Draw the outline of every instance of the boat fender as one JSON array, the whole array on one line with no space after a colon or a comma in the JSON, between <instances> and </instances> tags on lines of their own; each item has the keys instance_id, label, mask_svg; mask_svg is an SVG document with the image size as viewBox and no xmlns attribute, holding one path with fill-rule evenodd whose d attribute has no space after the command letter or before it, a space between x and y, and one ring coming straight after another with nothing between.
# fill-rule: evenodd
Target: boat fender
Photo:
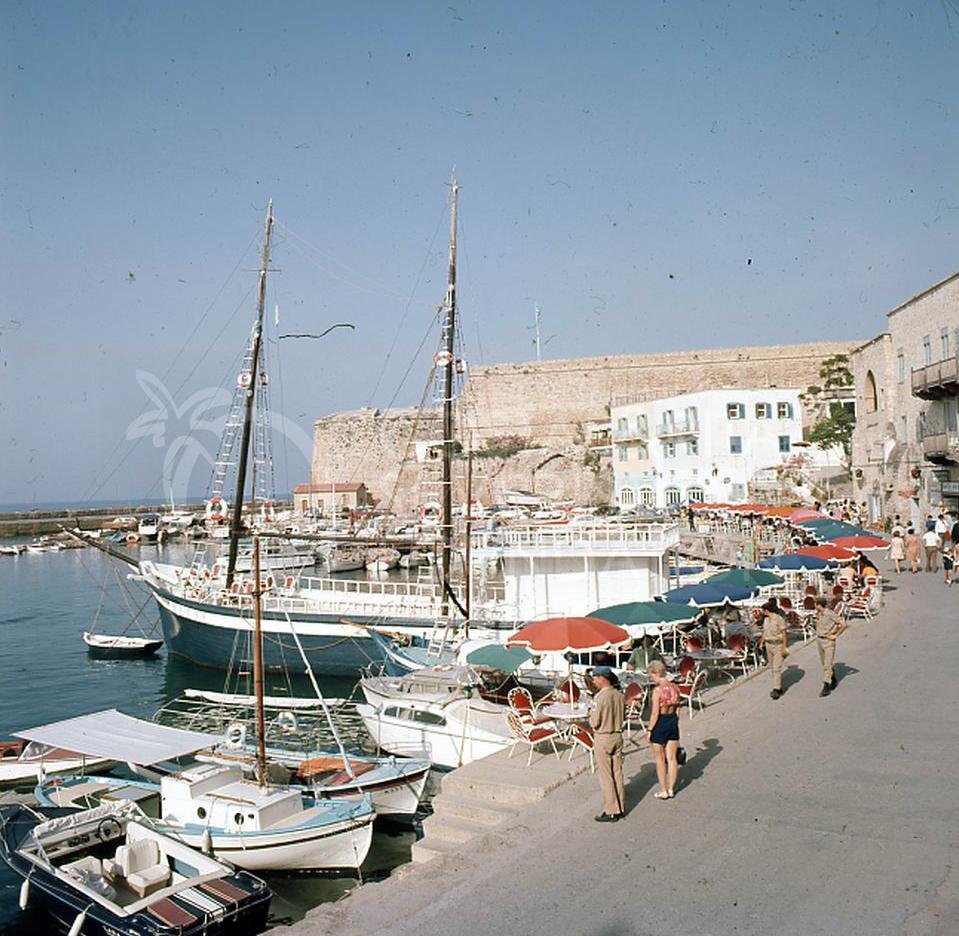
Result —
<instances>
[{"instance_id":1,"label":"boat fender","mask_svg":"<svg viewBox=\"0 0 959 936\"><path fill-rule=\"evenodd\" d=\"M80 912L75 918L68 932L67 936L79 936L87 916L87 908Z\"/></svg>"},{"instance_id":2,"label":"boat fender","mask_svg":"<svg viewBox=\"0 0 959 936\"><path fill-rule=\"evenodd\" d=\"M30 880L28 876L24 880L21 886L19 894L19 909L24 910L28 907L30 888Z\"/></svg>"},{"instance_id":3,"label":"boat fender","mask_svg":"<svg viewBox=\"0 0 959 936\"><path fill-rule=\"evenodd\" d=\"M213 856L212 837L208 827L204 829L201 838L201 849L202 853L208 856Z\"/></svg>"},{"instance_id":4,"label":"boat fender","mask_svg":"<svg viewBox=\"0 0 959 936\"><path fill-rule=\"evenodd\" d=\"M226 738L226 746L231 749L238 750L243 748L246 740L246 726L240 723L232 723L227 729L225 734Z\"/></svg>"}]
</instances>

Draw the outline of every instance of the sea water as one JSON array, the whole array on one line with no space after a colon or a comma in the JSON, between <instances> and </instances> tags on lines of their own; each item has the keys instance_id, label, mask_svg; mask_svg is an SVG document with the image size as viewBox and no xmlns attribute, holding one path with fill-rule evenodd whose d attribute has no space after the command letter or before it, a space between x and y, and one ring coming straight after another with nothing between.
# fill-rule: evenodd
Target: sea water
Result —
<instances>
[{"instance_id":1,"label":"sea water","mask_svg":"<svg viewBox=\"0 0 959 936\"><path fill-rule=\"evenodd\" d=\"M95 660L89 656L82 638L83 631L141 636L159 631L155 603L142 586L126 578L132 569L89 547L15 557L0 556L0 740L12 738L12 732L112 707L127 714L149 720L159 707L188 688L241 691L220 672L199 668L167 656L163 649L155 659L132 661ZM354 875L264 874L275 895L271 910L271 926L293 921L320 902L338 899L358 883ZM21 880L0 861L0 934L34 935L46 931L48 919L32 912L19 912L18 899ZM380 875L408 859L415 834L411 827L378 825L371 851L363 869L363 878ZM272 674L267 676L266 694L309 693L302 679L292 681ZM328 698L349 695L353 688L350 680L322 677L319 684ZM143 546L140 551L143 558L157 558L158 547ZM355 747L361 739L356 735L351 739Z\"/></svg>"}]
</instances>

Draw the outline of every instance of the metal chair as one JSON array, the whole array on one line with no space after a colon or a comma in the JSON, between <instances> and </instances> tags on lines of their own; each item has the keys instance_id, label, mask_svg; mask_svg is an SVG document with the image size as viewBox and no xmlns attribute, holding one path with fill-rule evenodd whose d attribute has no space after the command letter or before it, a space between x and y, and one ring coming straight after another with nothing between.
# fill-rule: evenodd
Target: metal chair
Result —
<instances>
[{"instance_id":1,"label":"metal chair","mask_svg":"<svg viewBox=\"0 0 959 936\"><path fill-rule=\"evenodd\" d=\"M533 751L537 745L548 741L555 756L561 759L555 743L559 731L553 726L535 726L523 721L515 711L509 710L507 714L508 723L513 735L510 744L508 757L512 757L513 750L517 744L525 743L529 750L527 766L531 764Z\"/></svg>"}]
</instances>

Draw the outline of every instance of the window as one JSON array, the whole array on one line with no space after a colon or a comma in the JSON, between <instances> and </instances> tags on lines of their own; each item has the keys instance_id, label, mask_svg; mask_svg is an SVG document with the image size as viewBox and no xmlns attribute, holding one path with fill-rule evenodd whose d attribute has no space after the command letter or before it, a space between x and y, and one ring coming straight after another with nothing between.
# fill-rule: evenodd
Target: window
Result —
<instances>
[{"instance_id":1,"label":"window","mask_svg":"<svg viewBox=\"0 0 959 936\"><path fill-rule=\"evenodd\" d=\"M922 442L927 433L927 413L924 411L920 411L917 418L916 429L916 438L917 442Z\"/></svg>"},{"instance_id":2,"label":"window","mask_svg":"<svg viewBox=\"0 0 959 936\"><path fill-rule=\"evenodd\" d=\"M664 430L668 432L673 430L675 424L674 413L672 410L666 410L663 414L662 421Z\"/></svg>"},{"instance_id":3,"label":"window","mask_svg":"<svg viewBox=\"0 0 959 936\"><path fill-rule=\"evenodd\" d=\"M628 430L628 417L620 417L617 421L617 431L624 431Z\"/></svg>"},{"instance_id":4,"label":"window","mask_svg":"<svg viewBox=\"0 0 959 936\"><path fill-rule=\"evenodd\" d=\"M696 406L686 407L685 413L686 425L688 429L698 429L698 414Z\"/></svg>"},{"instance_id":5,"label":"window","mask_svg":"<svg viewBox=\"0 0 959 936\"><path fill-rule=\"evenodd\" d=\"M626 462L628 458L628 446L617 446L617 457L619 462Z\"/></svg>"},{"instance_id":6,"label":"window","mask_svg":"<svg viewBox=\"0 0 959 936\"><path fill-rule=\"evenodd\" d=\"M767 419L771 418L771 406L769 403L761 402L755 404L755 414L757 419Z\"/></svg>"},{"instance_id":7,"label":"window","mask_svg":"<svg viewBox=\"0 0 959 936\"><path fill-rule=\"evenodd\" d=\"M635 494L632 488L625 487L620 491L619 498L619 503L620 507L627 508L635 506Z\"/></svg>"},{"instance_id":8,"label":"window","mask_svg":"<svg viewBox=\"0 0 959 936\"><path fill-rule=\"evenodd\" d=\"M946 360L950 355L950 339L948 327L942 327L940 330L940 360Z\"/></svg>"},{"instance_id":9,"label":"window","mask_svg":"<svg viewBox=\"0 0 959 936\"><path fill-rule=\"evenodd\" d=\"M644 444L640 444L636 446L636 457L640 460L644 460L648 459L648 447Z\"/></svg>"},{"instance_id":10,"label":"window","mask_svg":"<svg viewBox=\"0 0 959 936\"><path fill-rule=\"evenodd\" d=\"M928 365L932 363L932 357L931 336L926 334L923 338L923 356L924 364Z\"/></svg>"},{"instance_id":11,"label":"window","mask_svg":"<svg viewBox=\"0 0 959 936\"><path fill-rule=\"evenodd\" d=\"M675 487L670 487L665 489L664 495L665 499L665 503L666 507L679 505L681 502L681 493L679 489Z\"/></svg>"},{"instance_id":12,"label":"window","mask_svg":"<svg viewBox=\"0 0 959 936\"><path fill-rule=\"evenodd\" d=\"M792 419L794 416L793 404L791 402L781 401L777 403L777 417L780 419Z\"/></svg>"},{"instance_id":13,"label":"window","mask_svg":"<svg viewBox=\"0 0 959 936\"><path fill-rule=\"evenodd\" d=\"M653 489L648 487L644 487L639 490L639 500L641 505L648 508L654 506L654 497L655 497Z\"/></svg>"},{"instance_id":14,"label":"window","mask_svg":"<svg viewBox=\"0 0 959 936\"><path fill-rule=\"evenodd\" d=\"M742 440L741 436L729 436L729 450L731 454L742 454Z\"/></svg>"},{"instance_id":15,"label":"window","mask_svg":"<svg viewBox=\"0 0 959 936\"><path fill-rule=\"evenodd\" d=\"M745 419L745 405L741 403L727 403L727 419L732 420Z\"/></svg>"},{"instance_id":16,"label":"window","mask_svg":"<svg viewBox=\"0 0 959 936\"><path fill-rule=\"evenodd\" d=\"M730 485L730 497L732 501L741 501L745 499L745 485L738 483Z\"/></svg>"},{"instance_id":17,"label":"window","mask_svg":"<svg viewBox=\"0 0 959 936\"><path fill-rule=\"evenodd\" d=\"M698 440L694 439L689 439L686 444L686 454L689 455L694 456L698 454Z\"/></svg>"},{"instance_id":18,"label":"window","mask_svg":"<svg viewBox=\"0 0 959 936\"><path fill-rule=\"evenodd\" d=\"M704 502L704 494L702 489L697 487L691 487L687 489L687 500L689 503Z\"/></svg>"},{"instance_id":19,"label":"window","mask_svg":"<svg viewBox=\"0 0 959 936\"><path fill-rule=\"evenodd\" d=\"M865 409L867 413L872 413L877 411L878 407L878 396L875 378L872 371L868 370L865 378L864 399Z\"/></svg>"},{"instance_id":20,"label":"window","mask_svg":"<svg viewBox=\"0 0 959 936\"><path fill-rule=\"evenodd\" d=\"M779 453L789 453L791 450L791 440L789 435L780 435L778 438Z\"/></svg>"},{"instance_id":21,"label":"window","mask_svg":"<svg viewBox=\"0 0 959 936\"><path fill-rule=\"evenodd\" d=\"M897 380L899 384L905 383L906 372L904 351L901 347L897 352Z\"/></svg>"},{"instance_id":22,"label":"window","mask_svg":"<svg viewBox=\"0 0 959 936\"><path fill-rule=\"evenodd\" d=\"M676 454L676 446L674 442L665 442L663 448L664 446L664 458L674 458Z\"/></svg>"},{"instance_id":23,"label":"window","mask_svg":"<svg viewBox=\"0 0 959 936\"><path fill-rule=\"evenodd\" d=\"M647 433L647 416L644 414L640 414L636 417L637 429L639 434L645 436Z\"/></svg>"},{"instance_id":24,"label":"window","mask_svg":"<svg viewBox=\"0 0 959 936\"><path fill-rule=\"evenodd\" d=\"M900 441L907 442L908 436L907 417L903 414L900 418L901 426L901 430Z\"/></svg>"}]
</instances>

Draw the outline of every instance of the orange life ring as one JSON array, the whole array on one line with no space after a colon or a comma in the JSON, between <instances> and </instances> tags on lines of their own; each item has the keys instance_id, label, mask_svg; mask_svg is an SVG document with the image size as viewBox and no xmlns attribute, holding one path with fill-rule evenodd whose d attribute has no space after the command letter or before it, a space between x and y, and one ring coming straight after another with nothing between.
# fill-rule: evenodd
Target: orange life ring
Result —
<instances>
[{"instance_id":1,"label":"orange life ring","mask_svg":"<svg viewBox=\"0 0 959 936\"><path fill-rule=\"evenodd\" d=\"M434 357L434 364L437 366L446 366L454 362L454 357L449 351L440 351Z\"/></svg>"}]
</instances>

